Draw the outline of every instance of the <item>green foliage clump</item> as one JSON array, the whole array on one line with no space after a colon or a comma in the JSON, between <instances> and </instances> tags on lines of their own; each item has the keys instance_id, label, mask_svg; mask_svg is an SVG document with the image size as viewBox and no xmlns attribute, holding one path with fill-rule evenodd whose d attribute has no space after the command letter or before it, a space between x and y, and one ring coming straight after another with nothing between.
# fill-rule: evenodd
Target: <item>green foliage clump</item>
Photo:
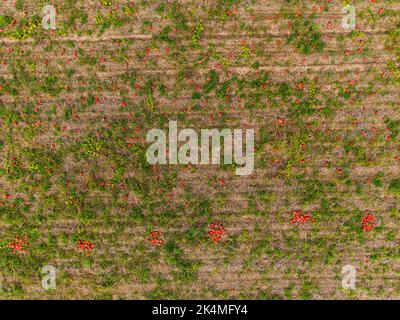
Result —
<instances>
[{"instance_id":1,"label":"green foliage clump","mask_svg":"<svg viewBox=\"0 0 400 320\"><path fill-rule=\"evenodd\" d=\"M6 15L1 15L0 18L0 28L6 28L13 20L14 19L10 16Z\"/></svg>"},{"instance_id":2,"label":"green foliage clump","mask_svg":"<svg viewBox=\"0 0 400 320\"><path fill-rule=\"evenodd\" d=\"M301 54L310 54L323 51L326 46L322 39L322 35L318 26L310 19L302 18L294 21L291 32L287 40L289 44L294 44Z\"/></svg>"},{"instance_id":3,"label":"green foliage clump","mask_svg":"<svg viewBox=\"0 0 400 320\"><path fill-rule=\"evenodd\" d=\"M93 157L98 155L102 146L102 142L97 140L92 137L90 137L86 139L86 141L82 144L82 148L85 154Z\"/></svg>"},{"instance_id":4,"label":"green foliage clump","mask_svg":"<svg viewBox=\"0 0 400 320\"><path fill-rule=\"evenodd\" d=\"M219 76L218 74L214 69L207 74L207 81L203 88L204 93L208 94L209 93L216 87L219 82Z\"/></svg>"},{"instance_id":5,"label":"green foliage clump","mask_svg":"<svg viewBox=\"0 0 400 320\"><path fill-rule=\"evenodd\" d=\"M393 179L390 184L389 187L389 191L395 193L400 193L400 180L398 177L397 179Z\"/></svg>"},{"instance_id":6,"label":"green foliage clump","mask_svg":"<svg viewBox=\"0 0 400 320\"><path fill-rule=\"evenodd\" d=\"M199 44L199 42L203 33L203 29L204 29L202 22L199 22L194 29L192 37L192 42L194 46L198 46Z\"/></svg>"}]
</instances>

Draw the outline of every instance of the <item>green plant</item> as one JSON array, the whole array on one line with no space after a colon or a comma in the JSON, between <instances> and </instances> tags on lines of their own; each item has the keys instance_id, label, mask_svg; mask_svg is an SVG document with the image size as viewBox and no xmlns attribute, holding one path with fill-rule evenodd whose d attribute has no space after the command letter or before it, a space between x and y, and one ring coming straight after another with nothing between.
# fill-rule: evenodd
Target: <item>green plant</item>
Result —
<instances>
[{"instance_id":1,"label":"green plant","mask_svg":"<svg viewBox=\"0 0 400 320\"><path fill-rule=\"evenodd\" d=\"M296 19L293 23L290 34L287 39L288 43L294 44L301 54L310 54L323 51L325 47L325 43L323 42L321 33L318 26L312 21L312 17L308 18L302 18Z\"/></svg>"}]
</instances>

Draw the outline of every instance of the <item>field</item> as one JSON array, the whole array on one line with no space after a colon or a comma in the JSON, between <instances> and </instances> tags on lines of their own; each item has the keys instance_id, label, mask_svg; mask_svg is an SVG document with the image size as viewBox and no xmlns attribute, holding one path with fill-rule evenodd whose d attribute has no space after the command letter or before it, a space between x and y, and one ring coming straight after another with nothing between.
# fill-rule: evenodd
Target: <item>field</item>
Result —
<instances>
[{"instance_id":1,"label":"field","mask_svg":"<svg viewBox=\"0 0 400 320\"><path fill-rule=\"evenodd\" d=\"M0 299L400 299L400 110L400 4L398 0L359 0L355 1L303 0L136 0L53 0L9 0L0 2ZM236 164L207 165L185 164L150 165L146 159L146 133L156 127L166 131L170 120L178 121L178 128L255 129L254 173L242 176L235 174ZM56 29L42 28L43 6L50 4L56 8ZM348 4L356 7L356 29L344 29L342 8ZM354 288L343 287L343 267L354 267L356 278ZM45 265L56 270L54 287L47 291L43 285Z\"/></svg>"}]
</instances>

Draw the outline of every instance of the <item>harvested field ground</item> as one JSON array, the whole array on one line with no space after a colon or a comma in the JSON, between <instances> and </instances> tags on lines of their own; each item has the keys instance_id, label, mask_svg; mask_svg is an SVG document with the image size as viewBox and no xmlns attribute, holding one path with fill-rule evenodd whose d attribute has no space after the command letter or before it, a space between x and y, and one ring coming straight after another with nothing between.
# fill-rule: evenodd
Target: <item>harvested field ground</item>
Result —
<instances>
[{"instance_id":1,"label":"harvested field ground","mask_svg":"<svg viewBox=\"0 0 400 320\"><path fill-rule=\"evenodd\" d=\"M358 1L316 0L237 0L191 1L55 0L51 2L57 10L55 31L41 28L45 1L20 0L0 2L0 299L400 299L400 133L400 2L394 0ZM255 170L248 176L235 175L235 165L148 165L146 133L155 127L167 131L169 121L178 121L178 129L255 129ZM48 264L56 269L56 288L46 291L42 286L42 268ZM356 29L343 29L343 5L352 4L356 9ZM348 264L357 270L354 289L342 287L342 268ZM210 224L221 221L225 230L219 242L210 240ZM303 223L292 220L297 212L310 218Z\"/></svg>"}]
</instances>

